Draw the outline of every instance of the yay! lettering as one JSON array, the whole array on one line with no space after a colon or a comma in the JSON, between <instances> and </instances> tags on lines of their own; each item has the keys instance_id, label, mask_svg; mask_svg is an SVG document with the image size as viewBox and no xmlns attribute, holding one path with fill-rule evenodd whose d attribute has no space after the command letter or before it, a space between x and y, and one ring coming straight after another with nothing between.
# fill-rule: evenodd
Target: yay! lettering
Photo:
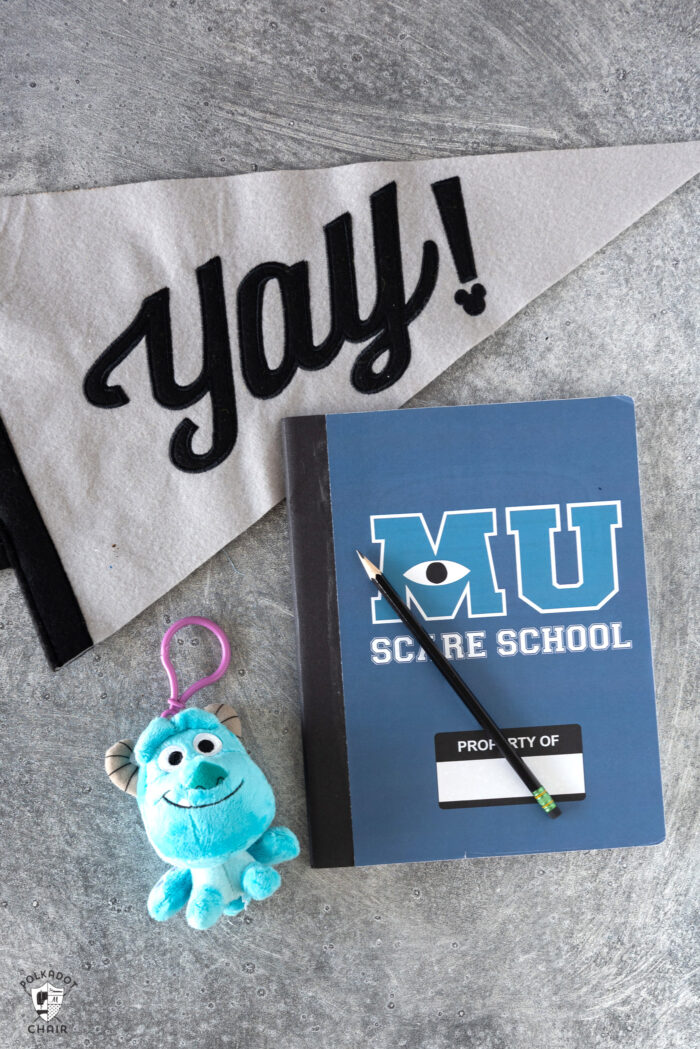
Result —
<instances>
[{"instance_id":1,"label":"yay! lettering","mask_svg":"<svg viewBox=\"0 0 700 1049\"><path fill-rule=\"evenodd\" d=\"M324 226L331 324L325 337L318 342L313 331L308 262L267 261L252 268L238 285L236 305L241 374L249 392L258 399L275 398L289 385L298 369L317 371L328 367L345 345L366 343L351 367L350 382L356 391L370 395L390 388L404 375L411 361L410 326L428 304L437 283L439 256L437 245L431 239L423 242L419 277L408 294L404 282L396 182L390 182L370 196L376 290L375 303L366 318L360 314L351 213L346 212ZM115 370L139 344L145 343L152 394L157 404L171 410L184 411L206 396L210 397L213 422L210 446L203 452L194 451L193 440L199 427L188 417L179 422L170 439L170 459L179 470L195 473L208 471L226 460L236 444L239 426L221 257L215 256L196 269L202 325L202 365L198 377L188 383L179 383L175 375L169 287L145 297L134 319L94 362L84 378L83 391L90 404L100 408L118 408L130 402L124 387L110 381ZM455 292L455 302L473 317L485 309L485 288L473 283L477 276L460 181L457 176L431 185L460 283L473 285ZM264 321L265 294L269 284L277 284L283 310L284 334L281 361L271 367L266 347Z\"/></svg>"}]
</instances>

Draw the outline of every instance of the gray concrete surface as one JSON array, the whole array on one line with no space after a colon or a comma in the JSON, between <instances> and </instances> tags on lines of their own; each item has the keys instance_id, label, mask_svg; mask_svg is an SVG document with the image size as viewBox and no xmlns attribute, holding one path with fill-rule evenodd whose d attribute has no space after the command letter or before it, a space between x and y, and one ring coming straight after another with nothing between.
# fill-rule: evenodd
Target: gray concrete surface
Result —
<instances>
[{"instance_id":1,"label":"gray concrete surface","mask_svg":"<svg viewBox=\"0 0 700 1049\"><path fill-rule=\"evenodd\" d=\"M54 1044L73 1047L409 1049L608 1049L693 1049L697 1044L697 776L694 495L696 470L697 187L687 186L452 368L413 402L428 405L625 392L637 400L651 610L668 836L658 848L325 872L309 870L306 854L285 869L283 890L269 902L202 935L176 920L160 928L145 915L145 897L163 867L148 845L133 804L111 788L101 768L105 745L142 727L164 695L156 648L167 621L196 611L219 619L233 640L233 669L218 691L239 706L253 755L270 771L283 819L306 840L285 507L279 507L114 638L55 675L46 668L14 576L0 573L0 698L3 813L0 918L0 1046ZM8 193L288 166L314 166L364 159L685 139L698 136L692 4L591 0L374 2L279 0L99 0L4 0L0 5L0 190ZM34 1012L18 981L40 968L61 969L78 982L59 1014L69 1033L55 1038L27 1033ZM177 649L184 676L202 673L216 656L204 638Z\"/></svg>"}]
</instances>

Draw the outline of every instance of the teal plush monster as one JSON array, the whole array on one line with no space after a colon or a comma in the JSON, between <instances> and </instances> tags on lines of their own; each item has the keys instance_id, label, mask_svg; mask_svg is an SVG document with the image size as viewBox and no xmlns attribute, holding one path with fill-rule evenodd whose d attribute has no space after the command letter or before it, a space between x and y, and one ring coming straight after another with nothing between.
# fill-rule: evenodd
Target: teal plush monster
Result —
<instances>
[{"instance_id":1,"label":"teal plush monster","mask_svg":"<svg viewBox=\"0 0 700 1049\"><path fill-rule=\"evenodd\" d=\"M271 826L275 815L275 801L271 785L240 743L240 721L231 707L216 703L204 709L186 708L170 717L155 717L134 745L122 740L108 750L104 766L116 786L136 797L148 837L159 856L171 866L152 889L148 899L148 911L155 920L163 922L185 906L187 922L196 929L208 929L222 916L241 913L250 900L261 900L275 893L282 881L274 865L298 856L299 844L291 829Z\"/></svg>"}]
</instances>

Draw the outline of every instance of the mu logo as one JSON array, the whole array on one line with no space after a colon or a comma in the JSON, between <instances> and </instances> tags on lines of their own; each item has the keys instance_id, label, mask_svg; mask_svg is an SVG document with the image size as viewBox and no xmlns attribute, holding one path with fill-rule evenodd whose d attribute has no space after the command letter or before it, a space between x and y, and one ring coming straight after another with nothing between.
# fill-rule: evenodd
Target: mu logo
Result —
<instances>
[{"instance_id":1,"label":"mu logo","mask_svg":"<svg viewBox=\"0 0 700 1049\"><path fill-rule=\"evenodd\" d=\"M499 587L491 549L491 539L497 534L496 509L445 511L436 538L432 536L422 513L371 516L372 541L381 545L380 568L408 605L417 608L425 620L454 619L465 600L469 618L504 616L507 611L505 589ZM621 527L621 502L566 503L567 529L576 536L577 580L569 583L558 582L554 535L562 530L558 504L510 507L505 510L507 533L513 536L519 598L541 613L598 610L618 591L616 530ZM373 623L396 622L396 615L383 596L372 598Z\"/></svg>"}]
</instances>

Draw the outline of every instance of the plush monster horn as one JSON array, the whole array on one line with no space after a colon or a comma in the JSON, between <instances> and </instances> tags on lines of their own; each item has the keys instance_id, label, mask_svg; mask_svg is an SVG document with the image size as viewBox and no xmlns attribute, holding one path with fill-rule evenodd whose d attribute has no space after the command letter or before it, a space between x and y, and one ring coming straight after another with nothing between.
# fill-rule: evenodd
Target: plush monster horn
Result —
<instances>
[{"instance_id":1,"label":"plush monster horn","mask_svg":"<svg viewBox=\"0 0 700 1049\"><path fill-rule=\"evenodd\" d=\"M126 793L136 796L139 767L132 760L133 742L129 740L121 740L110 747L105 754L105 769L113 784Z\"/></svg>"},{"instance_id":2,"label":"plush monster horn","mask_svg":"<svg viewBox=\"0 0 700 1049\"><path fill-rule=\"evenodd\" d=\"M236 712L230 705L222 703L213 703L203 708L214 714L222 725L223 725L238 737L240 738L242 734L242 728L240 719Z\"/></svg>"}]
</instances>

